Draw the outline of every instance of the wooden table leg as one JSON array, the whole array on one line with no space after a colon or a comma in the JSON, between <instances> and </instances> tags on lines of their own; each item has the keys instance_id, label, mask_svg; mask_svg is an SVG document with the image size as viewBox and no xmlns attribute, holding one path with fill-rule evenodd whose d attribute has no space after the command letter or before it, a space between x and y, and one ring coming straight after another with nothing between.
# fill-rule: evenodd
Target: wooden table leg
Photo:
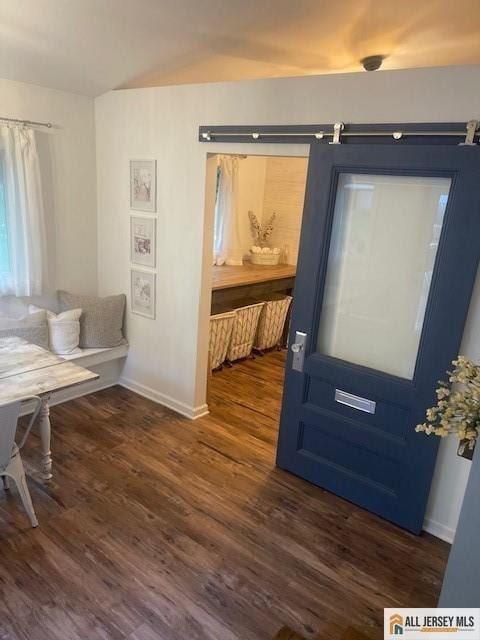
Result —
<instances>
[{"instance_id":1,"label":"wooden table leg","mask_svg":"<svg viewBox=\"0 0 480 640\"><path fill-rule=\"evenodd\" d=\"M42 397L42 402L39 414L39 429L41 442L42 462L42 476L45 482L48 482L52 477L52 468L51 443L51 426L49 416L50 411L49 408L49 396Z\"/></svg>"}]
</instances>

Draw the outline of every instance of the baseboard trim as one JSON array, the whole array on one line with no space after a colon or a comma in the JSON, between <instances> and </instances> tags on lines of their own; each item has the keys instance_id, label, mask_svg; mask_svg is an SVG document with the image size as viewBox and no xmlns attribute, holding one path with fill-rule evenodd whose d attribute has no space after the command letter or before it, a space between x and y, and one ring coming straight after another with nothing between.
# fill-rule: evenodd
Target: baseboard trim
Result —
<instances>
[{"instance_id":1,"label":"baseboard trim","mask_svg":"<svg viewBox=\"0 0 480 640\"><path fill-rule=\"evenodd\" d=\"M200 418L209 414L209 411L208 404L204 403L204 404L194 408L193 414L194 414L192 419L196 420Z\"/></svg>"},{"instance_id":2,"label":"baseboard trim","mask_svg":"<svg viewBox=\"0 0 480 640\"><path fill-rule=\"evenodd\" d=\"M177 400L165 394L159 392L147 386L128 378L122 376L119 381L120 385L144 397L170 409L192 420L195 420L209 413L208 405L204 404L197 407L193 407Z\"/></svg>"},{"instance_id":3,"label":"baseboard trim","mask_svg":"<svg viewBox=\"0 0 480 640\"><path fill-rule=\"evenodd\" d=\"M426 518L424 522L423 529L434 536L443 540L451 544L453 541L455 534L455 530L450 527L444 525L434 520Z\"/></svg>"}]
</instances>

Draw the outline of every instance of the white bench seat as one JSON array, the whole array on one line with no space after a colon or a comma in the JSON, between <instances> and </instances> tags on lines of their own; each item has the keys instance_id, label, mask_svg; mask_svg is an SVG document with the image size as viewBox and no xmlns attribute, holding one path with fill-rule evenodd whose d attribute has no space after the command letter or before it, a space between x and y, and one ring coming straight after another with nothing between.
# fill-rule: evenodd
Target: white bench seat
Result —
<instances>
[{"instance_id":1,"label":"white bench seat","mask_svg":"<svg viewBox=\"0 0 480 640\"><path fill-rule=\"evenodd\" d=\"M98 379L84 383L74 387L59 391L54 393L49 404L54 405L118 384L129 348L128 343L110 348L102 348L80 349L78 352L61 356L64 360L72 362L93 371L99 375Z\"/></svg>"},{"instance_id":2,"label":"white bench seat","mask_svg":"<svg viewBox=\"0 0 480 640\"><path fill-rule=\"evenodd\" d=\"M83 348L71 354L61 356L63 360L74 361L81 366L87 367L120 358L126 357L128 353L128 343L114 347L108 348Z\"/></svg>"},{"instance_id":3,"label":"white bench seat","mask_svg":"<svg viewBox=\"0 0 480 640\"><path fill-rule=\"evenodd\" d=\"M81 349L77 352L68 355L58 356L67 361L72 361L79 365L89 369L100 375L98 379L86 382L79 385L54 392L51 397L49 404L51 406L65 402L100 390L118 384L129 348L128 343L110 348L101 348ZM22 407L22 415L31 413L32 407L28 404Z\"/></svg>"}]
</instances>

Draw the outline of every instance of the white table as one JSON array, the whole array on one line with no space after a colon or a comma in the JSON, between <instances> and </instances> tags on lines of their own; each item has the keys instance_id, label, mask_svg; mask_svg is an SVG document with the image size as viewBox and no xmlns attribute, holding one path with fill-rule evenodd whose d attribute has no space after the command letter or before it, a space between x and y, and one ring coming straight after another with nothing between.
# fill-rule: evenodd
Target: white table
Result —
<instances>
[{"instance_id":1,"label":"white table","mask_svg":"<svg viewBox=\"0 0 480 640\"><path fill-rule=\"evenodd\" d=\"M60 357L42 348L15 337L0 339L0 404L11 402L27 396L35 395L40 397L42 401L39 417L39 429L41 442L42 460L42 475L45 481L51 480L52 476L51 431L49 413L49 400L53 392L83 383L98 378L97 374L71 362L67 362Z\"/></svg>"}]
</instances>

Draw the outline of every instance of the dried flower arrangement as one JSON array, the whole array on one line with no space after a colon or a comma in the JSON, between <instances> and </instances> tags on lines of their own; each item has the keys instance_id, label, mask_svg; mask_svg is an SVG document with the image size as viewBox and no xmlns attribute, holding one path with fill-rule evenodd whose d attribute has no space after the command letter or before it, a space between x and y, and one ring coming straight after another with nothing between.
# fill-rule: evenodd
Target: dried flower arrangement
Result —
<instances>
[{"instance_id":1,"label":"dried flower arrangement","mask_svg":"<svg viewBox=\"0 0 480 640\"><path fill-rule=\"evenodd\" d=\"M248 211L248 215L250 222L250 228L252 236L254 241L254 245L262 247L266 247L268 243L268 239L272 234L276 217L276 213L274 211L273 213L264 227L261 226L256 216L252 211Z\"/></svg>"},{"instance_id":2,"label":"dried flower arrangement","mask_svg":"<svg viewBox=\"0 0 480 640\"><path fill-rule=\"evenodd\" d=\"M462 355L452 362L455 368L449 373L449 382L440 382L436 392L438 401L436 406L428 409L426 413L426 422L416 426L416 432L424 432L428 435L433 434L444 437L454 433L460 440L459 454L463 455L467 450L473 450L477 438L480 434L480 366L473 363L467 358ZM452 389L452 384L459 384L458 388Z\"/></svg>"}]
</instances>

